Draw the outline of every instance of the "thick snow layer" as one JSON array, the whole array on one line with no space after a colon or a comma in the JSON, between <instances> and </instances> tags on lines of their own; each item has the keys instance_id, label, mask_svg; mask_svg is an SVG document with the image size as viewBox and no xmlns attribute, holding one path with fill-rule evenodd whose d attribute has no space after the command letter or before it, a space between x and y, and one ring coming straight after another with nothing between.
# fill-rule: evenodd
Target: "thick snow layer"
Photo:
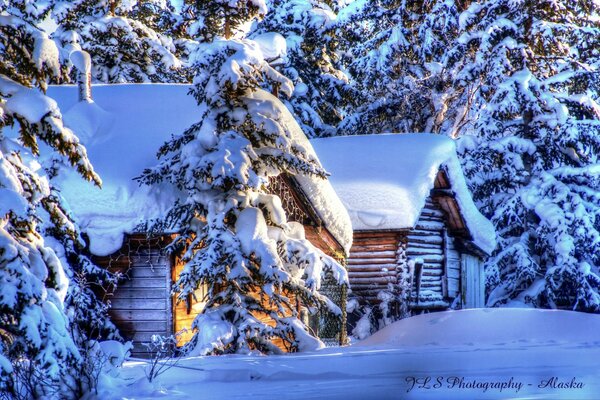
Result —
<instances>
[{"instance_id":1,"label":"thick snow layer","mask_svg":"<svg viewBox=\"0 0 600 400\"><path fill-rule=\"evenodd\" d=\"M103 188L99 189L84 181L76 173L66 172L57 182L62 193L83 231L90 235L90 249L96 255L107 255L119 249L125 233L131 233L141 223L160 216L175 199L175 189L167 184L153 188L141 187L133 179L141 174L143 170L156 164L156 153L161 145L173 134L178 134L197 122L201 114L193 97L188 95L189 85L153 84L129 84L125 85L94 85L92 91L93 103L78 102L78 90L76 86L51 86L48 91L49 96L55 99L63 112L65 124L76 132L87 149L88 155L96 171L103 179ZM345 209L328 181L319 179L298 177L298 181L331 232L347 250L351 246L352 232L350 220ZM262 91L253 97L252 105L256 110L282 119L298 143L314 155L312 147L286 107L278 99ZM276 104L269 110L265 109L265 104Z\"/></svg>"},{"instance_id":2,"label":"thick snow layer","mask_svg":"<svg viewBox=\"0 0 600 400\"><path fill-rule=\"evenodd\" d=\"M264 59L270 61L275 59L280 58L284 59L287 55L287 46L285 38L281 34L274 32L269 32L257 36L252 39L257 42L263 54Z\"/></svg>"},{"instance_id":3,"label":"thick snow layer","mask_svg":"<svg viewBox=\"0 0 600 400\"><path fill-rule=\"evenodd\" d=\"M495 248L495 232L492 224L477 209L468 190L457 155L454 141L444 136L429 134L378 134L315 139L311 142L326 170L331 173L330 180L348 210L354 230L393 229L404 229L414 227L425 204L426 199L434 185L435 178L440 168L445 167L462 214L475 244L483 250L489 253Z\"/></svg>"},{"instance_id":4,"label":"thick snow layer","mask_svg":"<svg viewBox=\"0 0 600 400\"><path fill-rule=\"evenodd\" d=\"M194 357L181 360L177 366L168 370L153 384L148 384L144 374L146 362L129 360L122 369L120 379L104 380L99 394L102 399L196 398L200 392L203 399L404 399L593 399L600 398L599 365L600 349L597 333L600 328L600 316L576 312L527 309L473 309L426 314L406 319L391 325L366 340L345 348L329 348L311 353L277 356L232 356Z\"/></svg>"},{"instance_id":5,"label":"thick snow layer","mask_svg":"<svg viewBox=\"0 0 600 400\"><path fill-rule=\"evenodd\" d=\"M49 87L49 96L56 99L64 113L65 124L75 130L87 149L89 158L103 181L103 188L99 189L84 181L76 173L66 173L57 183L81 227L90 237L90 247L92 252L99 255L107 255L121 247L124 233L131 233L139 223L159 216L171 202L174 196L173 188L164 186L155 188L141 187L133 179L141 174L143 170L156 164L156 152L169 136L183 131L196 121L200 114L193 98L187 95L189 85L94 85L92 91L94 103L78 102L78 91L76 86Z\"/></svg>"}]
</instances>

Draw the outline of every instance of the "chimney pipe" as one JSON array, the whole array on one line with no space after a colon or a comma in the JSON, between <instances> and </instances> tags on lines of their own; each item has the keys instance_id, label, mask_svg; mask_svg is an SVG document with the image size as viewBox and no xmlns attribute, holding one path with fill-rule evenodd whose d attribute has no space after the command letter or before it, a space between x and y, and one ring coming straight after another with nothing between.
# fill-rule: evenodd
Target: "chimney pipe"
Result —
<instances>
[{"instance_id":1,"label":"chimney pipe","mask_svg":"<svg viewBox=\"0 0 600 400\"><path fill-rule=\"evenodd\" d=\"M91 85L91 59L90 54L82 50L75 50L70 55L70 60L78 71L77 78L79 101L92 102Z\"/></svg>"}]
</instances>

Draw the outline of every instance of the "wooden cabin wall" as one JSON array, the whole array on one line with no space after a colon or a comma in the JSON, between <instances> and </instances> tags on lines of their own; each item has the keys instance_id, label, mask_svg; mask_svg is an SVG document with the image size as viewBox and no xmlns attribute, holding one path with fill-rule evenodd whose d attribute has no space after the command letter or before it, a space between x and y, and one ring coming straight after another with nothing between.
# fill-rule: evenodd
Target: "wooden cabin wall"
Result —
<instances>
[{"instance_id":1,"label":"wooden cabin wall","mask_svg":"<svg viewBox=\"0 0 600 400\"><path fill-rule=\"evenodd\" d=\"M132 357L148 357L148 352L144 343L150 342L152 334L167 335L172 334L170 286L171 280L171 259L160 251L165 244L162 238L147 240L144 235L130 237L126 239L122 248L113 255L105 257L95 257L93 261L113 272L119 272L123 275L123 279L109 300L111 305L109 315L119 330L124 339L133 341Z\"/></svg>"},{"instance_id":2,"label":"wooden cabin wall","mask_svg":"<svg viewBox=\"0 0 600 400\"><path fill-rule=\"evenodd\" d=\"M177 295L172 296L173 331L177 336L177 345L181 346L190 341L193 335L192 324L196 316L202 312L206 303L205 298L207 291L207 285L201 285L201 287L195 291L194 296L191 296L184 300L178 302ZM176 282L183 269L184 264L176 257L172 271L172 283Z\"/></svg>"},{"instance_id":3,"label":"wooden cabin wall","mask_svg":"<svg viewBox=\"0 0 600 400\"><path fill-rule=\"evenodd\" d=\"M397 231L388 232L384 231L355 231L353 238L353 242L348 260L348 268L350 284L353 295L357 296L364 302L375 304L379 303L377 296L380 291L390 288L397 288L398 278L398 272L399 251L403 252L403 246L401 233Z\"/></svg>"},{"instance_id":4,"label":"wooden cabin wall","mask_svg":"<svg viewBox=\"0 0 600 400\"><path fill-rule=\"evenodd\" d=\"M444 299L447 292L447 277L446 273L447 267L445 253L447 235L444 234L446 228L443 211L431 201L428 197L425 205L414 229L410 230L407 235L408 242L406 254L410 260L420 258L424 260L418 302L413 301L412 306L416 308L445 307L449 305ZM413 285L413 293L412 298L416 300L416 285Z\"/></svg>"},{"instance_id":5,"label":"wooden cabin wall","mask_svg":"<svg viewBox=\"0 0 600 400\"><path fill-rule=\"evenodd\" d=\"M391 283L392 293L397 290L401 279L400 275L406 258L411 259L420 258L424 261L420 284L419 301L417 301L416 281L413 277L411 309L444 309L450 306L452 300L460 294L461 254L457 248L454 238L447 233L447 223L445 213L433 199L428 198L414 229L407 231L356 231L348 262L348 268L352 292L364 302L379 304L377 296L380 291L389 289Z\"/></svg>"}]
</instances>

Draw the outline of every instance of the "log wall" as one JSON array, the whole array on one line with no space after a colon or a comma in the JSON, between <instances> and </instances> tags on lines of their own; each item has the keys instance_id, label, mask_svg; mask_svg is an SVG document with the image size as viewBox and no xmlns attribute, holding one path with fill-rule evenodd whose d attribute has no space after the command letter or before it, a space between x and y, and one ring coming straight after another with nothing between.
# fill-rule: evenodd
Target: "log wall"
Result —
<instances>
[{"instance_id":1,"label":"log wall","mask_svg":"<svg viewBox=\"0 0 600 400\"><path fill-rule=\"evenodd\" d=\"M409 259L423 259L423 264L418 302L416 290L416 276L413 280L410 306L414 309L445 309L450 305L454 298L460 295L461 287L461 254L457 248L454 237L449 235L446 214L435 199L429 197L414 229L393 231L354 231L354 241L348 261L348 268L352 293L365 303L378 304L377 294L382 290L397 291L401 279L400 272L404 265L405 256Z\"/></svg>"},{"instance_id":2,"label":"log wall","mask_svg":"<svg viewBox=\"0 0 600 400\"><path fill-rule=\"evenodd\" d=\"M356 231L353 237L353 243L348 260L348 268L350 284L353 295L357 296L363 301L371 303L378 303L377 296L381 290L389 289L396 290L398 281L398 251L402 247L401 240L402 234L397 231L388 232L382 231L370 231L360 232Z\"/></svg>"}]
</instances>

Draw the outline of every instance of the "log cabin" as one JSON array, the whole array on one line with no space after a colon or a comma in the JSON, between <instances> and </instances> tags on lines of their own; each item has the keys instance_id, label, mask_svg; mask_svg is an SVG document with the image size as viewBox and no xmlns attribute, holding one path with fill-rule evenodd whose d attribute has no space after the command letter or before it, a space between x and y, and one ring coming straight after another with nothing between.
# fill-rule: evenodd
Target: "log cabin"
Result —
<instances>
[{"instance_id":1,"label":"log cabin","mask_svg":"<svg viewBox=\"0 0 600 400\"><path fill-rule=\"evenodd\" d=\"M156 164L156 152L170 135L184 132L201 114L193 98L188 95L189 85L145 85L98 85L90 92L93 98L78 99L76 86L50 87L49 92L64 112L65 124L75 130L86 147L92 164L103 180L103 189L94 187L69 171L56 183L88 240L89 249L98 264L123 275L123 279L112 295L106 299L110 304L110 314L124 339L133 341L133 357L148 357L146 345L154 334L167 336L188 329L179 339L179 344L185 343L191 336L189 329L194 318L203 308L203 287L196 294L197 301L177 302L170 291L182 268L175 255L166 254L164 250L173 237L171 231L154 237L146 237L145 223L162 215L177 194L175 188L165 184L150 188L141 186L134 180L144 169ZM299 222L304 226L306 238L328 255L344 263L350 247L352 238L351 222L344 207L327 180L286 174L271 178L266 190L280 196L289 221ZM340 323L323 317L310 320L311 328L326 342L343 342L345 338L345 322ZM345 312L345 289L326 283L321 288ZM314 154L310 143L281 103L295 140Z\"/></svg>"},{"instance_id":2,"label":"log cabin","mask_svg":"<svg viewBox=\"0 0 600 400\"><path fill-rule=\"evenodd\" d=\"M382 293L390 293L396 300L396 314L402 309L411 314L449 309L484 307L485 295L483 262L495 247L495 232L493 226L477 209L466 184L457 155L454 140L443 136L430 134L381 134L315 139L311 141L321 161L330 174L330 181L350 214L353 228L353 242L348 261L351 294L363 304L373 305L382 302Z\"/></svg>"}]
</instances>

